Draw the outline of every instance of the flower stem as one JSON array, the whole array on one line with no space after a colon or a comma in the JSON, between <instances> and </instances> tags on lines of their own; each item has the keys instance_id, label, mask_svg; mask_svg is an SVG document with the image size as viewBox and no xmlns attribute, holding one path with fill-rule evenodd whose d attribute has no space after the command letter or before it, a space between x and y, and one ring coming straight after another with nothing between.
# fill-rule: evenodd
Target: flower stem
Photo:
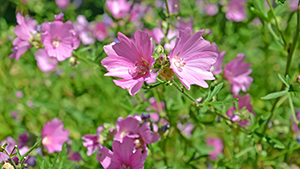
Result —
<instances>
[{"instance_id":1,"label":"flower stem","mask_svg":"<svg viewBox=\"0 0 300 169\"><path fill-rule=\"evenodd\" d=\"M41 141L41 139L40 139L32 146L33 147L20 158L22 159L19 159L19 163L20 162L27 156L28 156L28 154L32 152L39 144Z\"/></svg>"},{"instance_id":2,"label":"flower stem","mask_svg":"<svg viewBox=\"0 0 300 169\"><path fill-rule=\"evenodd\" d=\"M277 28L282 38L282 39L285 47L287 45L286 41L284 37L283 32L282 32L277 19L276 16L275 11L274 13L274 9L270 1L271 0L267 0L270 7L271 12L274 17Z\"/></svg>"},{"instance_id":3,"label":"flower stem","mask_svg":"<svg viewBox=\"0 0 300 169\"><path fill-rule=\"evenodd\" d=\"M172 83L176 88L178 91L179 91L191 100L194 104L198 106L198 102L189 94L186 92L185 92L184 88L179 86L175 81L173 78Z\"/></svg>"},{"instance_id":4,"label":"flower stem","mask_svg":"<svg viewBox=\"0 0 300 169\"><path fill-rule=\"evenodd\" d=\"M293 103L292 98L290 93L289 92L288 99L289 97L289 102L292 113L294 120L295 123L298 124L299 124L299 120L298 122L295 112Z\"/></svg>"}]
</instances>

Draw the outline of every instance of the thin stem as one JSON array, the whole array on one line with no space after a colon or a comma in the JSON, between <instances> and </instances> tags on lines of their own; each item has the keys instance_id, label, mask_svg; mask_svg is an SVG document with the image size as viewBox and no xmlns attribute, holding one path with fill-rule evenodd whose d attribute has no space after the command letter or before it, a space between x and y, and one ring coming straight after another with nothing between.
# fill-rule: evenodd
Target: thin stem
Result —
<instances>
[{"instance_id":1,"label":"thin stem","mask_svg":"<svg viewBox=\"0 0 300 169\"><path fill-rule=\"evenodd\" d=\"M169 26L170 28L169 23L170 14L169 9L168 0L165 0L166 8L167 15L166 16L167 28L164 34L166 36L164 37L166 41L167 39L168 41L167 37L169 30Z\"/></svg>"},{"instance_id":2,"label":"thin stem","mask_svg":"<svg viewBox=\"0 0 300 169\"><path fill-rule=\"evenodd\" d=\"M270 1L271 0L267 0L270 7L271 12L274 17L277 28L281 36L284 43L284 46L288 45L287 44L282 31L281 30L281 29L277 20L276 15L274 11L274 9Z\"/></svg>"},{"instance_id":3,"label":"thin stem","mask_svg":"<svg viewBox=\"0 0 300 169\"><path fill-rule=\"evenodd\" d=\"M28 154L32 152L39 144L41 141L41 139L40 139L32 146L33 147L20 158L22 159L19 159L19 163L20 162L27 156L28 156Z\"/></svg>"},{"instance_id":4,"label":"thin stem","mask_svg":"<svg viewBox=\"0 0 300 169\"><path fill-rule=\"evenodd\" d=\"M162 115L164 112L160 103L160 101L157 90L155 89L154 88L153 92L156 102L158 109L160 115Z\"/></svg>"},{"instance_id":5,"label":"thin stem","mask_svg":"<svg viewBox=\"0 0 300 169\"><path fill-rule=\"evenodd\" d=\"M177 89L179 91L187 97L195 104L198 106L198 104L196 100L190 95L186 92L185 92L184 88L180 87L179 86L175 81L173 78L172 83L173 85L174 83L174 85Z\"/></svg>"},{"instance_id":6,"label":"thin stem","mask_svg":"<svg viewBox=\"0 0 300 169\"><path fill-rule=\"evenodd\" d=\"M295 123L298 124L299 124L299 120L298 122L295 112L293 103L292 98L290 93L289 92L288 99L289 97L289 102L292 113L294 120Z\"/></svg>"}]
</instances>

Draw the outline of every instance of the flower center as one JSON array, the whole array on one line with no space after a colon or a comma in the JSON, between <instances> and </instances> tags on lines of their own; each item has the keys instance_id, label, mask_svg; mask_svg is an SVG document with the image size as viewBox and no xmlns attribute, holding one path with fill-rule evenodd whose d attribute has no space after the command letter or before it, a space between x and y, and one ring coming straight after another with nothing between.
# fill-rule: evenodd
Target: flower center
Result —
<instances>
[{"instance_id":1,"label":"flower center","mask_svg":"<svg viewBox=\"0 0 300 169\"><path fill-rule=\"evenodd\" d=\"M144 75L149 71L149 67L143 62L136 62L134 67L132 68L134 69L130 69L129 72L130 75L135 78L135 77Z\"/></svg>"},{"instance_id":2,"label":"flower center","mask_svg":"<svg viewBox=\"0 0 300 169\"><path fill-rule=\"evenodd\" d=\"M130 169L132 167L125 165L127 164L124 164L122 165L123 169Z\"/></svg>"},{"instance_id":3,"label":"flower center","mask_svg":"<svg viewBox=\"0 0 300 169\"><path fill-rule=\"evenodd\" d=\"M181 58L174 58L172 59L174 64L177 68L181 68L185 66L186 64L186 62Z\"/></svg>"},{"instance_id":4,"label":"flower center","mask_svg":"<svg viewBox=\"0 0 300 169\"><path fill-rule=\"evenodd\" d=\"M54 48L58 48L60 44L61 40L57 37L56 36L53 40L52 38L52 45Z\"/></svg>"},{"instance_id":5,"label":"flower center","mask_svg":"<svg viewBox=\"0 0 300 169\"><path fill-rule=\"evenodd\" d=\"M51 143L51 139L50 138L46 136L46 138L45 136L42 140L43 145L50 145Z\"/></svg>"}]
</instances>

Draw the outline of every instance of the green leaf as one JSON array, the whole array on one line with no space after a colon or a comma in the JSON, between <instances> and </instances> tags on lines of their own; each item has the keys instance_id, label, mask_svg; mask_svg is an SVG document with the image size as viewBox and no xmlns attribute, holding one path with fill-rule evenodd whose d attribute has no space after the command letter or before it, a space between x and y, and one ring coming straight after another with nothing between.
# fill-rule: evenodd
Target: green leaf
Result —
<instances>
[{"instance_id":1,"label":"green leaf","mask_svg":"<svg viewBox=\"0 0 300 169\"><path fill-rule=\"evenodd\" d=\"M223 87L224 83L223 82L214 87L213 91L211 93L209 90L208 96L205 101L205 103L211 100L212 98L213 97L218 94L222 87Z\"/></svg>"},{"instance_id":2,"label":"green leaf","mask_svg":"<svg viewBox=\"0 0 300 169\"><path fill-rule=\"evenodd\" d=\"M224 106L229 105L233 103L239 99L235 98L234 99L230 99L221 101L209 102L206 103L209 105L223 105Z\"/></svg>"},{"instance_id":3,"label":"green leaf","mask_svg":"<svg viewBox=\"0 0 300 169\"><path fill-rule=\"evenodd\" d=\"M275 148L284 149L285 147L285 145L278 140L273 138L271 138L270 143L272 143Z\"/></svg>"},{"instance_id":4,"label":"green leaf","mask_svg":"<svg viewBox=\"0 0 300 169\"><path fill-rule=\"evenodd\" d=\"M265 100L269 100L277 98L282 96L288 93L288 91L279 91L281 92L277 92L271 93L261 98L261 99Z\"/></svg>"},{"instance_id":5,"label":"green leaf","mask_svg":"<svg viewBox=\"0 0 300 169\"><path fill-rule=\"evenodd\" d=\"M278 74L278 75L280 79L286 86L287 87L291 86L290 85L288 81L287 81L285 77L284 79L284 76L280 74Z\"/></svg>"},{"instance_id":6,"label":"green leaf","mask_svg":"<svg viewBox=\"0 0 300 169\"><path fill-rule=\"evenodd\" d=\"M281 5L285 4L286 0L276 0L276 2L275 0L276 4Z\"/></svg>"},{"instance_id":7,"label":"green leaf","mask_svg":"<svg viewBox=\"0 0 300 169\"><path fill-rule=\"evenodd\" d=\"M269 20L264 14L253 7L250 7L250 11L252 12L260 18L266 21L267 22L269 22Z\"/></svg>"},{"instance_id":8,"label":"green leaf","mask_svg":"<svg viewBox=\"0 0 300 169\"><path fill-rule=\"evenodd\" d=\"M58 167L58 169L62 169L63 168L63 164L64 160L68 157L66 156L67 154L67 145L68 144L64 143L63 148L61 153L59 162Z\"/></svg>"}]
</instances>

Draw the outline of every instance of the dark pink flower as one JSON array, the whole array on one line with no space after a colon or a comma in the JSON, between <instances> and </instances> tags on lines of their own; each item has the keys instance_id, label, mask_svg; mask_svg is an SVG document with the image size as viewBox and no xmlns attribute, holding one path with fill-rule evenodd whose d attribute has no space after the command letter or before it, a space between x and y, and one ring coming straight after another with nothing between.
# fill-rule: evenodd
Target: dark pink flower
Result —
<instances>
[{"instance_id":1,"label":"dark pink flower","mask_svg":"<svg viewBox=\"0 0 300 169\"><path fill-rule=\"evenodd\" d=\"M214 148L209 154L210 156L208 157L212 160L216 160L218 157L218 155L223 154L223 146L224 148L223 142L221 138L208 138L207 137L206 142L208 146L212 146Z\"/></svg>"},{"instance_id":2,"label":"dark pink flower","mask_svg":"<svg viewBox=\"0 0 300 169\"><path fill-rule=\"evenodd\" d=\"M114 140L112 146L113 152L108 149L107 147L103 147L101 150L101 154L102 154L99 160L104 169L123 169L127 168L134 169L143 169L144 167L143 165L145 161L145 157L144 157L141 149L135 149L135 144L133 140L131 139L126 139L122 142L118 142L120 141Z\"/></svg>"},{"instance_id":3,"label":"dark pink flower","mask_svg":"<svg viewBox=\"0 0 300 169\"><path fill-rule=\"evenodd\" d=\"M218 56L215 64L212 66L211 71L212 71L214 75L219 74L222 72L222 67L224 55L226 54L226 51L220 51L218 48L216 43L211 44L216 47L217 50L216 51L218 54Z\"/></svg>"},{"instance_id":4,"label":"dark pink flower","mask_svg":"<svg viewBox=\"0 0 300 169\"><path fill-rule=\"evenodd\" d=\"M252 124L247 120L249 119L240 120L240 116L249 115L248 113L252 113L254 116L253 108L251 104L251 98L249 94L247 94L243 96L236 96L233 98L238 98L239 111L238 109L237 111L235 107L230 107L226 114L230 117L231 117L233 122L238 122L240 126L244 127L246 125ZM238 115L238 118L235 116ZM243 112L240 111L243 110ZM245 112L246 111L248 112Z\"/></svg>"},{"instance_id":5,"label":"dark pink flower","mask_svg":"<svg viewBox=\"0 0 300 169\"><path fill-rule=\"evenodd\" d=\"M63 127L63 125L62 121L61 121L56 118L55 118L50 121L45 123L42 130L42 142L43 146L47 149L49 153L58 152L62 151L62 149L63 143L67 141L69 137L69 130L65 130Z\"/></svg>"},{"instance_id":6,"label":"dark pink flower","mask_svg":"<svg viewBox=\"0 0 300 169\"><path fill-rule=\"evenodd\" d=\"M150 122L145 122L139 129L139 133L145 143L149 144L157 142L160 138L160 135L157 133L152 132L150 126Z\"/></svg>"},{"instance_id":7,"label":"dark pink flower","mask_svg":"<svg viewBox=\"0 0 300 169\"><path fill-rule=\"evenodd\" d=\"M122 33L118 33L118 39L120 40L119 44L114 42L108 45L104 46L104 50L108 56L101 61L102 65L109 71L104 76L115 76L121 78L117 80L113 80L116 85L121 87L124 89L129 89L130 95L134 95L139 91L143 84L146 79L151 77L150 69L154 63L154 58L151 57L153 53L153 44L152 39L150 39L147 33L137 30L134 35L134 42L129 39L124 35Z\"/></svg>"},{"instance_id":8,"label":"dark pink flower","mask_svg":"<svg viewBox=\"0 0 300 169\"><path fill-rule=\"evenodd\" d=\"M73 150L69 150L68 153L69 157L68 160L72 161L79 162L82 158L79 152L77 152L75 153L71 151Z\"/></svg>"},{"instance_id":9,"label":"dark pink flower","mask_svg":"<svg viewBox=\"0 0 300 169\"><path fill-rule=\"evenodd\" d=\"M55 0L57 6L62 9L66 9L69 5L70 4L70 0Z\"/></svg>"},{"instance_id":10,"label":"dark pink flower","mask_svg":"<svg viewBox=\"0 0 300 169\"><path fill-rule=\"evenodd\" d=\"M50 57L55 57L58 61L62 61L72 56L72 52L73 50L78 48L80 44L80 43L79 39L78 39L74 29L73 24L71 21L66 21L68 22L64 23L60 21L56 21L52 22L47 22L42 24L42 27L41 42L45 45L45 49Z\"/></svg>"},{"instance_id":11,"label":"dark pink flower","mask_svg":"<svg viewBox=\"0 0 300 169\"><path fill-rule=\"evenodd\" d=\"M190 90L190 84L195 84L199 86L207 88L208 84L204 80L213 80L215 79L211 71L210 72L211 67L216 61L218 55L216 52L216 47L212 46L210 42L203 39L202 36L204 30L199 31L190 37L191 33L191 28L187 28L180 31L174 48L168 56L171 64L170 68L171 68L185 87Z\"/></svg>"},{"instance_id":12,"label":"dark pink flower","mask_svg":"<svg viewBox=\"0 0 300 169\"><path fill-rule=\"evenodd\" d=\"M40 70L46 72L50 71L54 71L58 63L57 59L49 56L45 49L39 49L35 54L35 58L37 62L37 64Z\"/></svg>"},{"instance_id":13,"label":"dark pink flower","mask_svg":"<svg viewBox=\"0 0 300 169\"><path fill-rule=\"evenodd\" d=\"M53 20L58 21L63 21L64 15L63 13L59 13L58 15L54 15L54 16L55 19Z\"/></svg>"},{"instance_id":14,"label":"dark pink flower","mask_svg":"<svg viewBox=\"0 0 300 169\"><path fill-rule=\"evenodd\" d=\"M100 134L104 128L103 125L97 128L97 135L88 134L83 136L82 137L83 141L84 139L83 146L86 147L88 149L87 154L88 156L92 155L99 147L99 149L103 147L102 146L100 142Z\"/></svg>"},{"instance_id":15,"label":"dark pink flower","mask_svg":"<svg viewBox=\"0 0 300 169\"><path fill-rule=\"evenodd\" d=\"M18 37L14 39L13 44L12 52L13 52L9 57L9 59L14 59L15 57L17 61L28 49L32 47L31 43L28 41L34 37L32 36L38 32L35 29L37 25L37 21L36 21L29 17L24 18L19 12L16 16L18 25L16 26L14 31L17 36Z\"/></svg>"},{"instance_id":16,"label":"dark pink flower","mask_svg":"<svg viewBox=\"0 0 300 169\"><path fill-rule=\"evenodd\" d=\"M224 75L227 80L232 84L231 86L231 90L234 95L238 95L238 94L240 91L241 90L245 92L249 89L251 84L253 80L253 78L249 76L251 74L252 70L253 69L249 69L250 65L251 67L251 63L243 63L245 59L245 54L238 54L236 59L230 62L226 65L225 66L224 71Z\"/></svg>"},{"instance_id":17,"label":"dark pink flower","mask_svg":"<svg viewBox=\"0 0 300 169\"><path fill-rule=\"evenodd\" d=\"M94 37L100 41L103 41L107 36L107 29L105 24L100 22L96 22L95 24L95 28L93 29L93 33Z\"/></svg>"},{"instance_id":18,"label":"dark pink flower","mask_svg":"<svg viewBox=\"0 0 300 169\"><path fill-rule=\"evenodd\" d=\"M123 18L124 17L128 14L129 14L130 9L132 4L132 2L125 0L107 0L106 2L106 6L107 10L111 13L114 18L119 19Z\"/></svg>"},{"instance_id":19,"label":"dark pink flower","mask_svg":"<svg viewBox=\"0 0 300 169\"><path fill-rule=\"evenodd\" d=\"M228 8L226 14L226 18L231 21L238 22L240 22L246 19L247 18L246 9L244 5L248 4L247 3L246 0L230 0L229 5L226 7Z\"/></svg>"}]
</instances>

